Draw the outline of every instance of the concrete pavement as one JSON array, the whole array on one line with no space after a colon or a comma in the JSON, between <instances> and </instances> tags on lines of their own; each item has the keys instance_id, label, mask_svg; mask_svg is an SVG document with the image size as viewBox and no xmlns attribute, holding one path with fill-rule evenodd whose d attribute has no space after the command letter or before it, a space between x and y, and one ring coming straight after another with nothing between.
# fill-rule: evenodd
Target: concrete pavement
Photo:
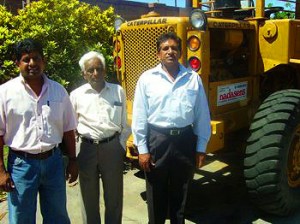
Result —
<instances>
[{"instance_id":1,"label":"concrete pavement","mask_svg":"<svg viewBox=\"0 0 300 224\"><path fill-rule=\"evenodd\" d=\"M143 224L147 223L147 210L146 203L141 195L145 188L144 180L135 176L138 170L131 170L128 172L124 173L124 196L123 219L123 224ZM73 187L67 187L67 203L68 211L72 224L82 224L81 217L80 205L79 194L79 188L78 184ZM0 224L8 224L7 201L0 202ZM37 217L37 224L42 223L42 219L38 208ZM104 208L103 201L101 197L101 207L100 209L101 213L101 217L103 217Z\"/></svg>"},{"instance_id":2,"label":"concrete pavement","mask_svg":"<svg viewBox=\"0 0 300 224\"><path fill-rule=\"evenodd\" d=\"M288 217L278 217L265 214L255 209L248 200L242 176L242 156L232 153L225 153L218 155L210 155L207 159L207 165L196 172L194 179L190 185L186 213L186 224L270 224L296 224L300 223L300 212ZM145 183L142 172L137 169L126 169L124 173L124 195L123 218L123 224L148 224L147 211L147 207L145 199ZM79 187L77 185L73 187L67 187L68 210L72 224L82 224L81 217L79 195ZM7 201L0 202L0 224L8 224ZM37 224L43 223L39 210L37 213ZM102 217L104 212L103 199L101 198L101 207L100 209ZM166 224L170 223L167 220Z\"/></svg>"},{"instance_id":3,"label":"concrete pavement","mask_svg":"<svg viewBox=\"0 0 300 224\"><path fill-rule=\"evenodd\" d=\"M142 173L137 169L129 169L124 172L124 198L123 215L122 224L144 224L148 223L147 212L147 207L145 199L145 182ZM80 207L79 192L79 188L78 184L73 187L67 187L67 203L68 211L72 224L82 224L81 217ZM0 224L8 224L7 201L3 201L5 202L0 203ZM101 217L103 217L104 211L104 202L102 197L100 200L100 207ZM37 224L42 223L42 217L38 208L37 217ZM188 224L194 222L185 222Z\"/></svg>"}]
</instances>

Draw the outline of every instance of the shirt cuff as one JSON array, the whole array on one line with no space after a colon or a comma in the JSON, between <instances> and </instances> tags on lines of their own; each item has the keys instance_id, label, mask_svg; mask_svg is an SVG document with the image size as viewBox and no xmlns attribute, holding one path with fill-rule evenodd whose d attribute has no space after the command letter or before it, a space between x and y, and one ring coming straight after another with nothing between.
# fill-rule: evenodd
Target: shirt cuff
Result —
<instances>
[{"instance_id":1,"label":"shirt cuff","mask_svg":"<svg viewBox=\"0 0 300 224\"><path fill-rule=\"evenodd\" d=\"M146 144L144 145L139 145L138 148L139 154L144 154L149 153L148 149Z\"/></svg>"},{"instance_id":2,"label":"shirt cuff","mask_svg":"<svg viewBox=\"0 0 300 224\"><path fill-rule=\"evenodd\" d=\"M206 152L207 143L208 142L204 140L199 137L198 136L196 151L199 152Z\"/></svg>"}]
</instances>

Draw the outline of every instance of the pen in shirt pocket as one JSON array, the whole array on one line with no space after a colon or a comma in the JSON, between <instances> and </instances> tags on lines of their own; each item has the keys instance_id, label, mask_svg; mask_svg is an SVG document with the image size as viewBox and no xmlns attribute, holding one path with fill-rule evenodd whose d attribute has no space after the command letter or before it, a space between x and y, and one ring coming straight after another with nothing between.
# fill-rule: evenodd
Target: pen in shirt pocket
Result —
<instances>
[{"instance_id":1,"label":"pen in shirt pocket","mask_svg":"<svg viewBox=\"0 0 300 224\"><path fill-rule=\"evenodd\" d=\"M123 105L122 102L115 101L114 104L114 106L122 106Z\"/></svg>"}]
</instances>

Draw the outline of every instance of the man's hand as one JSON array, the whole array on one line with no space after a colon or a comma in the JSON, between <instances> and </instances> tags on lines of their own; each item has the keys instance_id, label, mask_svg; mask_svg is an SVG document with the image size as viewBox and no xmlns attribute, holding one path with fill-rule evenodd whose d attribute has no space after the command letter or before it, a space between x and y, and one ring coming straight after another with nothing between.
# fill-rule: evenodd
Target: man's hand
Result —
<instances>
[{"instance_id":1,"label":"man's hand","mask_svg":"<svg viewBox=\"0 0 300 224\"><path fill-rule=\"evenodd\" d=\"M70 184L74 183L77 180L78 176L78 169L77 162L73 160L69 160L66 170L66 179L68 182ZM76 185L75 183L73 186ZM69 185L71 186L73 185L71 185Z\"/></svg>"},{"instance_id":2,"label":"man's hand","mask_svg":"<svg viewBox=\"0 0 300 224\"><path fill-rule=\"evenodd\" d=\"M198 169L202 167L204 164L206 156L206 153L201 152L197 152L196 155L196 168L198 168Z\"/></svg>"},{"instance_id":3,"label":"man's hand","mask_svg":"<svg viewBox=\"0 0 300 224\"><path fill-rule=\"evenodd\" d=\"M150 172L150 167L155 165L151 159L150 153L147 153L143 154L139 154L139 164L142 169L147 172Z\"/></svg>"},{"instance_id":4,"label":"man's hand","mask_svg":"<svg viewBox=\"0 0 300 224\"><path fill-rule=\"evenodd\" d=\"M14 183L13 182L9 173L5 171L0 171L0 190L2 190L8 192L12 191L15 187Z\"/></svg>"},{"instance_id":5,"label":"man's hand","mask_svg":"<svg viewBox=\"0 0 300 224\"><path fill-rule=\"evenodd\" d=\"M6 191L7 192L12 191L15 187L13 180L11 178L10 174L7 172L6 172L3 159L3 151L5 143L4 142L3 136L0 136L0 190Z\"/></svg>"},{"instance_id":6,"label":"man's hand","mask_svg":"<svg viewBox=\"0 0 300 224\"><path fill-rule=\"evenodd\" d=\"M78 168L76 160L75 138L75 131L73 130L69 130L71 131L64 132L63 139L62 141L66 149L66 152L69 158L68 164L66 170L66 180L68 181L69 185L71 187L73 182L73 186L76 185L76 181L78 177Z\"/></svg>"}]
</instances>

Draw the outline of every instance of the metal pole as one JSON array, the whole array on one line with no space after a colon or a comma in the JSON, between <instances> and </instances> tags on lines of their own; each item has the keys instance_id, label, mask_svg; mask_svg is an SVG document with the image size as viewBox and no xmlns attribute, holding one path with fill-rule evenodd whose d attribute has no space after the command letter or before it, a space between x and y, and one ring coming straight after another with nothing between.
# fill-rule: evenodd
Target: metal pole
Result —
<instances>
[{"instance_id":1,"label":"metal pole","mask_svg":"<svg viewBox=\"0 0 300 224\"><path fill-rule=\"evenodd\" d=\"M186 5L185 3L186 7L192 7L192 0L186 0Z\"/></svg>"},{"instance_id":2,"label":"metal pole","mask_svg":"<svg viewBox=\"0 0 300 224\"><path fill-rule=\"evenodd\" d=\"M264 18L265 14L264 15L265 4L265 0L256 0L256 11L255 15L256 13L256 18L260 18L260 19Z\"/></svg>"}]
</instances>

